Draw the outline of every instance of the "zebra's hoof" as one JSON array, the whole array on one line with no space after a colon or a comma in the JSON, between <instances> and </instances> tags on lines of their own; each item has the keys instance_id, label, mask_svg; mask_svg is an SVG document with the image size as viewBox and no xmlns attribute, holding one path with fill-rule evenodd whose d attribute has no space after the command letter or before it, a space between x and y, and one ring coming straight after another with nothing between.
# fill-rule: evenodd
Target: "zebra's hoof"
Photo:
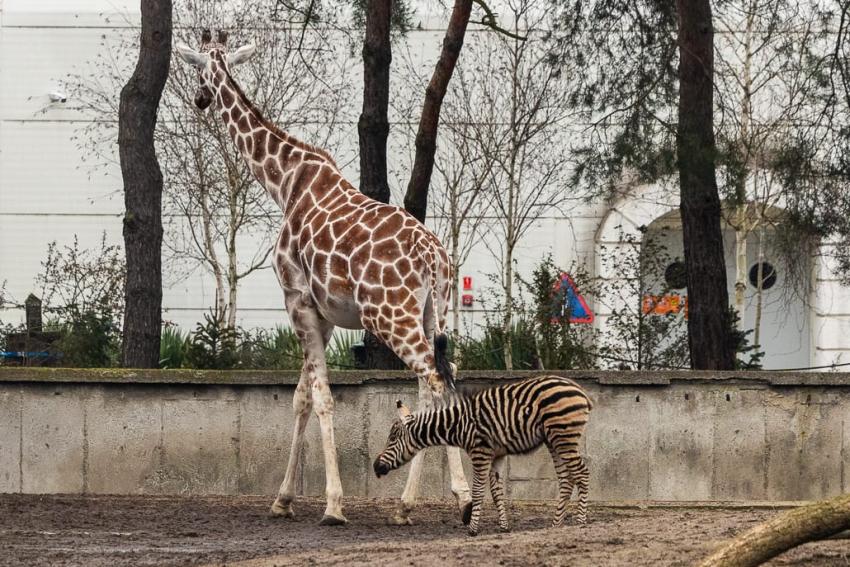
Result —
<instances>
[{"instance_id":1,"label":"zebra's hoof","mask_svg":"<svg viewBox=\"0 0 850 567\"><path fill-rule=\"evenodd\" d=\"M462 519L462 523L468 526L471 520L472 512L472 502L468 502L463 508L461 513ZM470 535L475 535L474 533Z\"/></svg>"},{"instance_id":2,"label":"zebra's hoof","mask_svg":"<svg viewBox=\"0 0 850 567\"><path fill-rule=\"evenodd\" d=\"M511 531L509 526L500 526L500 531L503 533L508 533Z\"/></svg>"},{"instance_id":3,"label":"zebra's hoof","mask_svg":"<svg viewBox=\"0 0 850 567\"><path fill-rule=\"evenodd\" d=\"M337 516L326 514L324 514L318 525L327 526L335 526L344 525L348 523L347 519L342 516Z\"/></svg>"},{"instance_id":4,"label":"zebra's hoof","mask_svg":"<svg viewBox=\"0 0 850 567\"><path fill-rule=\"evenodd\" d=\"M469 528L468 531L468 535L472 537L476 537L478 534L478 530L476 527L475 529Z\"/></svg>"}]
</instances>

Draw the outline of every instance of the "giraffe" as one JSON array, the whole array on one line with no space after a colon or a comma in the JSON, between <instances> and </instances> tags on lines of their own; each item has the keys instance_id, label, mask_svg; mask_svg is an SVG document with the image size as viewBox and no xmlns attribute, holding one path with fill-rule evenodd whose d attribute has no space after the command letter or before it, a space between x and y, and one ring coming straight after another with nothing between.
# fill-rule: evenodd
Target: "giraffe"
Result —
<instances>
[{"instance_id":1,"label":"giraffe","mask_svg":"<svg viewBox=\"0 0 850 567\"><path fill-rule=\"evenodd\" d=\"M200 52L178 43L178 55L198 70L199 86L193 102L202 112L212 105L254 176L283 212L283 221L273 253L273 266L283 291L285 306L305 356L293 400L295 422L286 473L270 512L275 516L294 517L295 481L306 426L312 408L319 421L325 465L327 506L320 524L337 525L348 523L342 512L342 497L333 427L334 404L328 381L325 350L335 326L369 331L386 343L418 377L420 406L452 395L454 366L447 361L445 328L451 279L448 255L436 236L405 210L369 199L345 179L329 153L296 139L265 119L234 80L229 69L250 60L255 48L250 43L228 54L225 34L221 31L214 42L210 30L203 31ZM447 448L452 490L465 522L469 520L471 501L458 448ZM398 524L410 524L422 470L421 453L412 463L400 504L391 520Z\"/></svg>"}]
</instances>

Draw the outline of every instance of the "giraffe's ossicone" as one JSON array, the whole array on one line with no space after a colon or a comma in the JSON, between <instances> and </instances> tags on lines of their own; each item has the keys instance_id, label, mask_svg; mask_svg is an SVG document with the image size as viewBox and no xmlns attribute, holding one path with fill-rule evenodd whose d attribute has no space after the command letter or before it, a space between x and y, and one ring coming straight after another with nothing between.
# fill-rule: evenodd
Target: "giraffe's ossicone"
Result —
<instances>
[{"instance_id":1,"label":"giraffe's ossicone","mask_svg":"<svg viewBox=\"0 0 850 567\"><path fill-rule=\"evenodd\" d=\"M302 374L294 396L295 426L286 475L271 512L290 517L304 430L312 408L320 421L326 472L327 504L323 524L345 523L341 507L342 489L339 477L333 426L333 400L328 383L325 349L335 326L353 329L363 328L380 338L416 373L420 382L420 402L430 403L433 396L444 396L453 386L452 370L445 356L446 339L444 333L450 292L451 268L446 251L434 234L403 209L374 201L356 190L343 176L329 153L293 138L264 117L232 77L231 68L250 60L255 48L248 44L228 54L225 34L219 32L216 42L205 30L199 52L181 44L176 47L181 58L198 69L199 85L194 102L201 111L211 107L221 118L230 136L255 177L282 210L283 220L272 258L284 294L286 309L304 352ZM463 473L458 449L448 450L453 490L462 509L468 509L469 492ZM407 523L417 493L422 459L413 464L396 522Z\"/></svg>"}]
</instances>

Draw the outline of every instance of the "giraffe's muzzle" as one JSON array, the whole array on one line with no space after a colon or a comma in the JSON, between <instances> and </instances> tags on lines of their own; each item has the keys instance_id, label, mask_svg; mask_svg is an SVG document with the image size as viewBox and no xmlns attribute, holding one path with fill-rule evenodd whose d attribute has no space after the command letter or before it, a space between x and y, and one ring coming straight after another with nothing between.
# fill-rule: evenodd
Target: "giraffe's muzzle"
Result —
<instances>
[{"instance_id":1,"label":"giraffe's muzzle","mask_svg":"<svg viewBox=\"0 0 850 567\"><path fill-rule=\"evenodd\" d=\"M196 106L201 110L206 110L210 105L212 101L212 95L201 88L196 94L194 100Z\"/></svg>"}]
</instances>

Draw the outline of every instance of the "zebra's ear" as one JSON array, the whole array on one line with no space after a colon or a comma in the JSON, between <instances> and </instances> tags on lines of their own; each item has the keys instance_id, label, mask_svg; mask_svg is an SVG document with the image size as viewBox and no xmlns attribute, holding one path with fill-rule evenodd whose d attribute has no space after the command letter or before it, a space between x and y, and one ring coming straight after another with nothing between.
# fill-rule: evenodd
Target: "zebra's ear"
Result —
<instances>
[{"instance_id":1,"label":"zebra's ear","mask_svg":"<svg viewBox=\"0 0 850 567\"><path fill-rule=\"evenodd\" d=\"M404 421L411 417L412 413L410 409L406 405L405 406L401 400L397 400L398 416Z\"/></svg>"}]
</instances>

